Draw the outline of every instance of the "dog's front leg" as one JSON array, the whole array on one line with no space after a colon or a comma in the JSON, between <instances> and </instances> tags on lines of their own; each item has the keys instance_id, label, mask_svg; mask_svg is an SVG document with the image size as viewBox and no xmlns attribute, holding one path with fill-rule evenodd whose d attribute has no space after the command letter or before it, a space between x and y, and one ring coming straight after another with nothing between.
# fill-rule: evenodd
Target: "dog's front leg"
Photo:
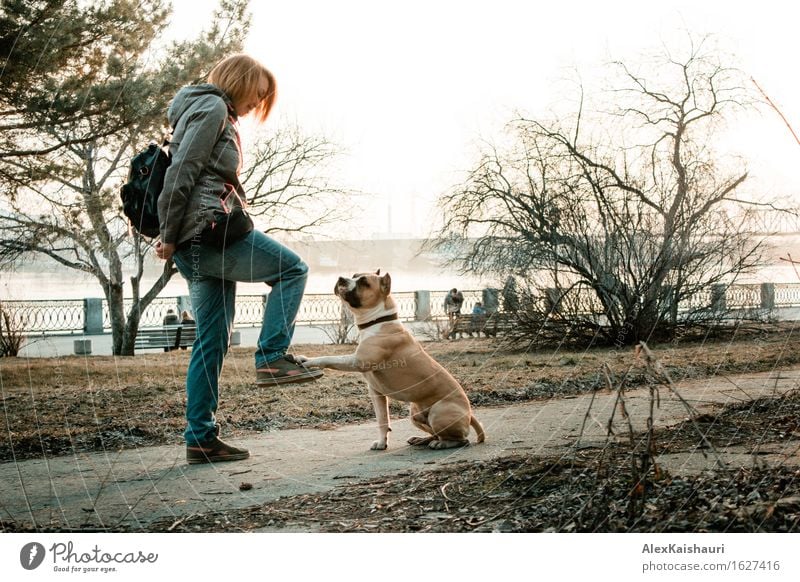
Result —
<instances>
[{"instance_id":1,"label":"dog's front leg","mask_svg":"<svg viewBox=\"0 0 800 582\"><path fill-rule=\"evenodd\" d=\"M340 356L326 356L311 358L307 358L304 356L295 356L295 359L307 367L328 368L349 372L364 372L364 366L357 359L355 354Z\"/></svg>"},{"instance_id":2,"label":"dog's front leg","mask_svg":"<svg viewBox=\"0 0 800 582\"><path fill-rule=\"evenodd\" d=\"M389 411L388 398L376 390L375 381L371 374L366 374L366 378L369 388L369 394L371 399L378 424L379 434L379 439L372 444L371 450L385 450L388 445L388 434L391 430L389 423Z\"/></svg>"}]
</instances>

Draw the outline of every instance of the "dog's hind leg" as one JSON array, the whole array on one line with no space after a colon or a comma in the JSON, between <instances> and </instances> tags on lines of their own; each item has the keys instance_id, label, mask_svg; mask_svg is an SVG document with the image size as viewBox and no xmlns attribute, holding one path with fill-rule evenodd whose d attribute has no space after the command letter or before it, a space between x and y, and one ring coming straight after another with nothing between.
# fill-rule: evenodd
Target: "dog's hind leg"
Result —
<instances>
[{"instance_id":1,"label":"dog's hind leg","mask_svg":"<svg viewBox=\"0 0 800 582\"><path fill-rule=\"evenodd\" d=\"M409 445L414 446L429 446L432 442L437 440L437 437L433 436L426 437L410 437L407 441Z\"/></svg>"},{"instance_id":2,"label":"dog's hind leg","mask_svg":"<svg viewBox=\"0 0 800 582\"><path fill-rule=\"evenodd\" d=\"M429 443L429 448L438 450L440 449L444 449L461 447L465 447L470 445L469 440L456 440L458 441L438 439L440 440L435 440Z\"/></svg>"},{"instance_id":3,"label":"dog's hind leg","mask_svg":"<svg viewBox=\"0 0 800 582\"><path fill-rule=\"evenodd\" d=\"M417 427L431 435L426 437L412 437L407 440L408 444L414 446L425 446L438 439L433 434L433 430L428 424L428 411L421 409L416 403L411 403L410 408L410 412L412 423Z\"/></svg>"},{"instance_id":4,"label":"dog's hind leg","mask_svg":"<svg viewBox=\"0 0 800 582\"><path fill-rule=\"evenodd\" d=\"M469 446L468 436L470 427L469 422L470 417L469 408L465 410L462 402L452 402L440 401L432 406L428 414L428 418L432 431L436 438L427 445L432 449L442 449Z\"/></svg>"}]
</instances>

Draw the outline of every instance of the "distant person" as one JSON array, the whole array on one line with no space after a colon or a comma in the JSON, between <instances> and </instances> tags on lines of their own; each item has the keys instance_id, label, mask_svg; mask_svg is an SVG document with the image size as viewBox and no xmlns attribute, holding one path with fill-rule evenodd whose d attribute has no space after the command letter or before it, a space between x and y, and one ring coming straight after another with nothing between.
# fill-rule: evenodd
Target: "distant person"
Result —
<instances>
[{"instance_id":1,"label":"distant person","mask_svg":"<svg viewBox=\"0 0 800 582\"><path fill-rule=\"evenodd\" d=\"M245 210L247 194L239 178L242 156L238 119L253 112L257 124L267 120L276 96L276 82L272 73L249 55L234 54L214 65L205 83L182 87L171 102L166 116L173 129L170 151L172 158L158 202L160 240L156 246L156 256L168 262L171 258L188 285L197 328L186 380L186 457L189 464L248 459L250 451L229 445L220 439L216 417L220 374L228 348L234 319L236 282L261 282L270 286L255 356L255 384L272 387L291 382L306 382L322 377L322 370L305 368L288 353L306 283L308 267L297 254L255 228Z\"/></svg>"},{"instance_id":2,"label":"distant person","mask_svg":"<svg viewBox=\"0 0 800 582\"><path fill-rule=\"evenodd\" d=\"M188 310L183 310L181 313L181 318L180 323L184 326L193 326L196 324L195 320L191 316ZM183 345L184 342L180 342L183 344L180 346L181 350L187 350L187 345ZM189 331L184 330L183 334L188 334ZM188 342L188 338L186 341Z\"/></svg>"},{"instance_id":3,"label":"distant person","mask_svg":"<svg viewBox=\"0 0 800 582\"><path fill-rule=\"evenodd\" d=\"M507 312L515 312L519 311L520 307L516 281L513 276L508 275L502 291L503 303L503 310Z\"/></svg>"},{"instance_id":4,"label":"distant person","mask_svg":"<svg viewBox=\"0 0 800 582\"><path fill-rule=\"evenodd\" d=\"M169 309L163 319L163 325L167 326L168 325L176 325L180 323L179 317L178 316L173 309Z\"/></svg>"},{"instance_id":5,"label":"distant person","mask_svg":"<svg viewBox=\"0 0 800 582\"><path fill-rule=\"evenodd\" d=\"M451 326L455 323L457 317L460 313L464 300L463 294L455 288L452 288L445 298L444 303L444 308Z\"/></svg>"},{"instance_id":6,"label":"distant person","mask_svg":"<svg viewBox=\"0 0 800 582\"><path fill-rule=\"evenodd\" d=\"M167 312L162 321L163 326L174 326L179 324L180 322L179 316L177 315L173 309L168 309ZM164 352L169 352L178 349L174 346L164 347ZM168 336L172 334L170 334L164 334ZM176 341L177 344L177 338Z\"/></svg>"},{"instance_id":7,"label":"distant person","mask_svg":"<svg viewBox=\"0 0 800 582\"><path fill-rule=\"evenodd\" d=\"M476 302L472 310L472 318L470 324L470 336L471 338L475 332L479 336L485 325L486 321L486 311L480 302Z\"/></svg>"}]
</instances>

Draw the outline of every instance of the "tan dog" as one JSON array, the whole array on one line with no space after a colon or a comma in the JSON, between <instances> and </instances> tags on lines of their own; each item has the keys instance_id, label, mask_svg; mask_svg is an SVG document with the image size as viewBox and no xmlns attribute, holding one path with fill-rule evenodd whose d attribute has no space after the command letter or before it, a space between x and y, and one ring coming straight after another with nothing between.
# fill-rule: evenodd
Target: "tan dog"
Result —
<instances>
[{"instance_id":1,"label":"tan dog","mask_svg":"<svg viewBox=\"0 0 800 582\"><path fill-rule=\"evenodd\" d=\"M427 445L435 450L467 445L470 426L477 432L477 442L483 442L485 438L483 427L473 415L466 393L454 377L422 349L420 344L398 320L396 303L390 295L391 279L388 273L381 278L379 270L376 274L355 274L351 280L340 276L333 292L344 301L353 314L360 331L358 348L352 355L310 358L296 357L307 366L364 373L379 426L379 439L372 444L372 450L386 450L389 427L388 398L409 402L412 422L431 436L409 438L410 445Z\"/></svg>"}]
</instances>

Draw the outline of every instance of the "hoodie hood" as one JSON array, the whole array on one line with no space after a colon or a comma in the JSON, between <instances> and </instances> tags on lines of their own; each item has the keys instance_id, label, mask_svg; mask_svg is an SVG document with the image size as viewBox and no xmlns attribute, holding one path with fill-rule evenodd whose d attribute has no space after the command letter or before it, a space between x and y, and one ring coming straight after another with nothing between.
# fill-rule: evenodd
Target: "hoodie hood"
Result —
<instances>
[{"instance_id":1,"label":"hoodie hood","mask_svg":"<svg viewBox=\"0 0 800 582\"><path fill-rule=\"evenodd\" d=\"M237 116L230 97L221 89L215 85L208 83L185 86L178 91L167 110L167 118L171 127L175 128L180 118L198 99L211 95L221 97L226 104L229 112L236 120Z\"/></svg>"}]
</instances>

